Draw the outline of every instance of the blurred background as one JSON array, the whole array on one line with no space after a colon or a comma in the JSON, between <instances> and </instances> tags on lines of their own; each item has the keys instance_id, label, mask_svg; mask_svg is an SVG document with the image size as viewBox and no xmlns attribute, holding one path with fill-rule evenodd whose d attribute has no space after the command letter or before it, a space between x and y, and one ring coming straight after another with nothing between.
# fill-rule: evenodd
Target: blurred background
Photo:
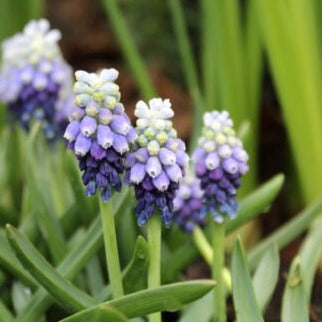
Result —
<instances>
[{"instance_id":1,"label":"blurred background","mask_svg":"<svg viewBox=\"0 0 322 322\"><path fill-rule=\"evenodd\" d=\"M26 22L33 18L44 16L48 18L53 28L59 29L62 33L61 48L66 59L75 70L80 69L95 71L104 67L114 67L120 71L119 83L122 94L122 101L132 118L135 104L139 99L152 97L154 93L163 98L170 98L176 113L174 121L179 136L192 146L199 129L197 120L203 111L215 109L228 109L243 135L247 148L251 156L251 171L244 183L243 194L280 171L286 175L286 180L282 191L270 210L246 231L250 244L260 236L266 236L280 226L306 205L322 195L322 117L322 39L322 2L318 0L296 0L292 1L268 0L226 0L222 1L202 0L198 1L188 0L67 0L0 0L0 36L1 40L21 30ZM282 276L301 244L302 236L282 251ZM322 313L321 292L322 278L318 276L313 298L316 314ZM194 268L186 273L194 277L202 273L198 262L198 269ZM5 119L5 110L1 109L2 123Z\"/></svg>"}]
</instances>

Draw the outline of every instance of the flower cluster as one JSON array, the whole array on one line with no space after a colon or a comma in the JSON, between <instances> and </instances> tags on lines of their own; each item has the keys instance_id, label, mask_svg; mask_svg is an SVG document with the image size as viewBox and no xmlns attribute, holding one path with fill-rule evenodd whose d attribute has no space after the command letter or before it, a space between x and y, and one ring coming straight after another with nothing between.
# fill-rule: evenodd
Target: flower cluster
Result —
<instances>
[{"instance_id":1,"label":"flower cluster","mask_svg":"<svg viewBox=\"0 0 322 322\"><path fill-rule=\"evenodd\" d=\"M32 120L41 120L45 136L50 139L57 135L62 126L66 125L68 109L70 105L70 97L72 94L72 72L70 67L65 61L59 48L58 43L61 36L59 30L51 30L47 20L42 19L38 21L32 21L27 24L22 32L4 41L2 47L2 64L0 74L0 100L9 105L9 110L15 119L17 119L25 129L29 129Z\"/></svg>"},{"instance_id":2,"label":"flower cluster","mask_svg":"<svg viewBox=\"0 0 322 322\"><path fill-rule=\"evenodd\" d=\"M119 86L114 83L118 76L118 72L114 69L103 69L99 74L82 71L75 72L76 80L74 87L76 105L71 114L71 121L66 130L64 136L69 142L69 148L74 151L79 161L80 168L83 172L83 181L86 186L86 195L94 195L99 188L103 199L106 203L111 196L112 191L112 187L118 191L120 191L122 184L120 176L124 169L123 162L124 155L129 151L129 143L133 143L137 137L135 130L130 124L130 120L126 114L123 105L119 102L120 98Z\"/></svg>"},{"instance_id":3,"label":"flower cluster","mask_svg":"<svg viewBox=\"0 0 322 322\"><path fill-rule=\"evenodd\" d=\"M141 100L136 104L135 114L138 118L137 122L136 131L138 135L138 139L131 152L127 157L126 162L127 171L125 181L135 186L135 192L138 203L135 209L139 225L145 224L156 208L160 210L162 220L167 227L172 221L173 201L175 193L179 186L179 181L184 175L189 158L185 152L185 145L183 141L177 138L177 134L173 127L171 119L174 114L169 99L155 98L149 101L149 106Z\"/></svg>"},{"instance_id":4,"label":"flower cluster","mask_svg":"<svg viewBox=\"0 0 322 322\"><path fill-rule=\"evenodd\" d=\"M203 210L203 192L200 187L200 180L191 176L187 176L180 182L180 186L175 196L174 203L173 216L174 220L180 228L189 233L193 232L195 225L201 225L205 224L205 214L206 214Z\"/></svg>"},{"instance_id":5,"label":"flower cluster","mask_svg":"<svg viewBox=\"0 0 322 322\"><path fill-rule=\"evenodd\" d=\"M193 158L196 168L196 175L201 181L201 187L204 191L204 196L206 211L211 213L215 222L223 222L225 216L231 218L235 217L238 206L236 200L237 189L240 185L240 177L248 171L248 156L246 152L243 148L242 142L237 138L233 129L233 123L227 111L220 112L214 111L205 114L203 119L204 125L198 148L194 151Z\"/></svg>"}]
</instances>

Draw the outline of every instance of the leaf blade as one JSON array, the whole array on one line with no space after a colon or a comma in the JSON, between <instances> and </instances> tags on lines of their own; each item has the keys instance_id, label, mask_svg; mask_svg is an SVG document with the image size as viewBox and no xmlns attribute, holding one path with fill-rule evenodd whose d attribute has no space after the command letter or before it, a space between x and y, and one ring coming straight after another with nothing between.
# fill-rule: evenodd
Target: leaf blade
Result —
<instances>
[{"instance_id":1,"label":"leaf blade","mask_svg":"<svg viewBox=\"0 0 322 322\"><path fill-rule=\"evenodd\" d=\"M303 271L298 256L293 261L291 265L290 271L285 288L282 301L281 322L309 322L309 314L304 282L303 281Z\"/></svg>"},{"instance_id":2,"label":"leaf blade","mask_svg":"<svg viewBox=\"0 0 322 322\"><path fill-rule=\"evenodd\" d=\"M192 301L206 294L215 286L215 282L210 280L194 280L194 281L175 283L163 286L157 288L140 291L99 305L101 307L114 307L120 311L129 318L147 315L148 314L161 311L174 311L180 309L183 305ZM80 317L94 308L91 308L78 313L72 316L74 318ZM63 320L65 322L72 321L71 317Z\"/></svg>"},{"instance_id":3,"label":"leaf blade","mask_svg":"<svg viewBox=\"0 0 322 322\"><path fill-rule=\"evenodd\" d=\"M263 256L255 272L253 279L253 285L256 299L259 307L262 312L264 311L272 296L275 288L278 281L279 268L280 264L278 251L276 246L272 245L266 252Z\"/></svg>"},{"instance_id":4,"label":"leaf blade","mask_svg":"<svg viewBox=\"0 0 322 322\"><path fill-rule=\"evenodd\" d=\"M237 320L240 322L264 322L263 318L258 307L250 276L250 273L246 261L244 250L240 239L238 238L235 243L233 251L232 260L232 267L233 299L235 308L237 312Z\"/></svg>"},{"instance_id":5,"label":"leaf blade","mask_svg":"<svg viewBox=\"0 0 322 322\"><path fill-rule=\"evenodd\" d=\"M89 296L78 289L72 284L63 278L46 260L23 235L10 225L7 225L6 231L11 245L16 252L18 257L23 264L33 276L56 300L62 306L69 311L74 312L97 304L97 302Z\"/></svg>"}]
</instances>

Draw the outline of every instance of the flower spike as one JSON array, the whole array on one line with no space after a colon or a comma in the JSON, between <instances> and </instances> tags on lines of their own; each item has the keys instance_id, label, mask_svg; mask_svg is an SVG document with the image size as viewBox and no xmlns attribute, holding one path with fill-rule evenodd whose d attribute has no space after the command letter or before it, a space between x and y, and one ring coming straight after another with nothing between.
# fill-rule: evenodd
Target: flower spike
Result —
<instances>
[{"instance_id":1,"label":"flower spike","mask_svg":"<svg viewBox=\"0 0 322 322\"><path fill-rule=\"evenodd\" d=\"M180 228L186 232L191 233L194 231L195 225L205 225L205 212L201 210L203 210L203 192L200 187L200 180L192 176L187 175L180 183L180 186L176 194L174 201L174 208L173 212L174 220Z\"/></svg>"},{"instance_id":2,"label":"flower spike","mask_svg":"<svg viewBox=\"0 0 322 322\"><path fill-rule=\"evenodd\" d=\"M33 20L26 25L23 31L4 41L2 45L2 64L0 72L0 100L8 105L12 116L19 121L23 128L29 130L32 120L40 120L42 125L45 136L49 139L57 137L66 125L68 118L68 113L73 105L72 80L72 72L71 68L64 59L58 45L61 35L58 30L51 30L49 23L45 18L37 21Z\"/></svg>"},{"instance_id":3,"label":"flower spike","mask_svg":"<svg viewBox=\"0 0 322 322\"><path fill-rule=\"evenodd\" d=\"M229 117L229 113L225 111L220 112L214 111L205 113L203 118L204 124L201 137L199 141L199 145L194 152L192 158L195 164L196 175L201 181L201 187L204 192L204 200L205 206L204 211L212 214L214 220L219 223L223 222L226 217L235 218L238 206L236 199L237 190L240 185L240 177L248 171L248 154L244 149L241 141L236 136L233 126L233 122Z\"/></svg>"},{"instance_id":4,"label":"flower spike","mask_svg":"<svg viewBox=\"0 0 322 322\"><path fill-rule=\"evenodd\" d=\"M144 225L154 212L156 208L160 210L162 219L166 226L170 225L172 220L173 200L181 178L185 175L185 169L188 164L189 159L185 151L185 145L183 141L177 138L177 134L170 119L173 117L174 113L169 99L154 98L150 100L148 105L141 100L136 104L135 114L138 118L136 124L136 130L138 139L133 148L127 157L126 162L127 171L125 179L128 184L132 184L135 188L135 192L138 203L135 209L139 225Z\"/></svg>"},{"instance_id":5,"label":"flower spike","mask_svg":"<svg viewBox=\"0 0 322 322\"><path fill-rule=\"evenodd\" d=\"M69 148L74 151L79 161L80 168L83 172L83 181L86 186L86 194L89 196L95 194L98 188L101 192L102 199L106 202L110 199L112 192L112 188L120 192L122 184L120 176L124 169L123 163L125 156L129 150L129 143L133 143L137 137L123 106L119 101L120 97L119 87L114 82L118 76L118 72L114 69L103 69L99 74L82 71L77 71L75 74L77 80L74 86L76 106L71 114L70 122L65 131L64 137L69 141Z\"/></svg>"}]
</instances>

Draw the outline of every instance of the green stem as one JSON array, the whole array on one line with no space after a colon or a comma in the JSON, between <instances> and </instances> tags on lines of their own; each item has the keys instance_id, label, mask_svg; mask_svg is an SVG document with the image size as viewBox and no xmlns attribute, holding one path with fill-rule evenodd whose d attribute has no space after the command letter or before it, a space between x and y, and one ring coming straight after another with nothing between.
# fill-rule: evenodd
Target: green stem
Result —
<instances>
[{"instance_id":1,"label":"green stem","mask_svg":"<svg viewBox=\"0 0 322 322\"><path fill-rule=\"evenodd\" d=\"M161 285L161 226L161 222L158 214L154 214L149 220L147 226L147 230L149 250L149 255L150 261L149 259L148 280L148 289L157 287ZM149 322L161 322L161 313L159 312L149 315Z\"/></svg>"},{"instance_id":2,"label":"green stem","mask_svg":"<svg viewBox=\"0 0 322 322\"><path fill-rule=\"evenodd\" d=\"M210 267L212 267L213 259L213 252L212 248L207 239L205 235L199 226L196 226L193 233L193 240L200 253L203 257ZM225 266L222 271L224 283L227 288L227 289L230 293L232 289L231 275L230 271Z\"/></svg>"},{"instance_id":3,"label":"green stem","mask_svg":"<svg viewBox=\"0 0 322 322\"><path fill-rule=\"evenodd\" d=\"M224 224L215 223L213 231L213 260L212 275L213 279L217 282L217 284L214 290L214 322L226 322L225 294L225 288L223 276L222 272L224 267L224 262L225 240L225 229Z\"/></svg>"},{"instance_id":4,"label":"green stem","mask_svg":"<svg viewBox=\"0 0 322 322\"><path fill-rule=\"evenodd\" d=\"M213 251L206 237L203 232L199 226L196 226L193 233L193 240L199 251L207 263L211 266L213 261Z\"/></svg>"},{"instance_id":5,"label":"green stem","mask_svg":"<svg viewBox=\"0 0 322 322\"><path fill-rule=\"evenodd\" d=\"M103 228L103 233L105 249L109 280L112 288L112 294L114 299L123 296L124 292L123 293L122 277L120 267L115 227L113 210L112 206L112 202L105 203L100 199L100 211Z\"/></svg>"}]
</instances>

